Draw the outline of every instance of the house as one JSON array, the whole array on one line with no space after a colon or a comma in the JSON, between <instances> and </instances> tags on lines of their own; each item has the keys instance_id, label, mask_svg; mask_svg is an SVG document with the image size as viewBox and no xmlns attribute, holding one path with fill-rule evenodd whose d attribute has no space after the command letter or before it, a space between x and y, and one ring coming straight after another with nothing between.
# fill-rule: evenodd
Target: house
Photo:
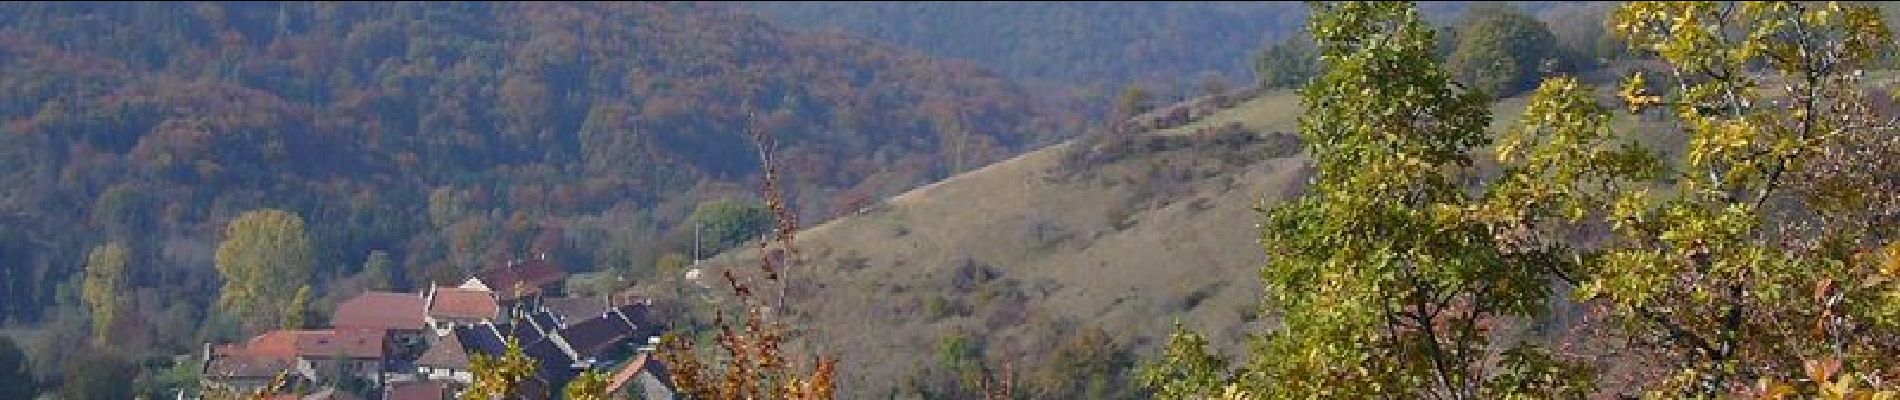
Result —
<instances>
[{"instance_id":1,"label":"house","mask_svg":"<svg viewBox=\"0 0 1900 400\"><path fill-rule=\"evenodd\" d=\"M390 292L366 292L339 303L333 314L332 325L338 328L382 329L390 333L392 343L398 345L395 354L413 355L421 349L427 325L425 315L428 299L418 294Z\"/></svg>"},{"instance_id":2,"label":"house","mask_svg":"<svg viewBox=\"0 0 1900 400\"><path fill-rule=\"evenodd\" d=\"M558 297L562 295L564 282L568 276L567 272L547 259L546 254L542 254L531 260L514 260L481 272L465 281L460 287L475 289L482 289L496 293L497 301L504 305L512 305L520 302L547 297Z\"/></svg>"},{"instance_id":3,"label":"house","mask_svg":"<svg viewBox=\"0 0 1900 400\"><path fill-rule=\"evenodd\" d=\"M666 377L663 365L653 352L658 343L658 337L651 337L647 345L642 347L635 358L626 363L610 377L607 389L610 398L673 399L676 395L675 389ZM640 393L634 397L632 393Z\"/></svg>"},{"instance_id":4,"label":"house","mask_svg":"<svg viewBox=\"0 0 1900 400\"><path fill-rule=\"evenodd\" d=\"M297 387L311 381L316 377L307 374L307 370L299 368L300 363L293 357L253 354L246 347L231 345L222 345L214 348L207 342L202 354L204 360L200 367L200 373L203 378L202 382L205 387L244 392L252 392L272 385L275 380L282 378L284 386Z\"/></svg>"},{"instance_id":5,"label":"house","mask_svg":"<svg viewBox=\"0 0 1900 400\"><path fill-rule=\"evenodd\" d=\"M388 343L387 332L380 329L349 328L349 329L283 331L275 331L267 334L290 334L293 338L292 354L304 363L322 381L333 380L338 373L371 381L378 381L382 371Z\"/></svg>"},{"instance_id":6,"label":"house","mask_svg":"<svg viewBox=\"0 0 1900 400\"><path fill-rule=\"evenodd\" d=\"M419 357L415 361L417 372L421 379L431 381L451 381L463 384L468 384L472 382L472 374L468 350L462 344L459 333L442 336Z\"/></svg>"},{"instance_id":7,"label":"house","mask_svg":"<svg viewBox=\"0 0 1900 400\"><path fill-rule=\"evenodd\" d=\"M324 330L277 330L258 335L241 345L225 345L206 352L206 362L202 371L206 385L243 390L253 390L264 386L281 375L294 383L331 381L338 378L338 374L374 381L380 378L387 344L387 334L383 329L358 329Z\"/></svg>"},{"instance_id":8,"label":"house","mask_svg":"<svg viewBox=\"0 0 1900 400\"><path fill-rule=\"evenodd\" d=\"M554 317L558 324L562 327L606 314L610 309L609 305L604 299L581 297L543 298L539 305L540 310L548 313Z\"/></svg>"},{"instance_id":9,"label":"house","mask_svg":"<svg viewBox=\"0 0 1900 400\"><path fill-rule=\"evenodd\" d=\"M385 388L384 395L384 400L450 400L452 393L447 382L405 382L390 385Z\"/></svg>"},{"instance_id":10,"label":"house","mask_svg":"<svg viewBox=\"0 0 1900 400\"><path fill-rule=\"evenodd\" d=\"M556 337L568 356L585 368L604 360L622 359L630 353L627 345L637 340L643 341L647 338L659 333L658 327L647 323L647 304L633 304L611 308L608 312L562 329Z\"/></svg>"},{"instance_id":11,"label":"house","mask_svg":"<svg viewBox=\"0 0 1900 400\"><path fill-rule=\"evenodd\" d=\"M363 293L339 303L333 314L332 325L339 328L376 328L394 331L405 330L421 331L425 328L424 315L427 299L423 296L411 293L385 292L372 292Z\"/></svg>"},{"instance_id":12,"label":"house","mask_svg":"<svg viewBox=\"0 0 1900 400\"><path fill-rule=\"evenodd\" d=\"M424 322L439 336L447 335L456 327L492 323L502 318L501 307L497 302L493 292L482 288L444 287L432 285L425 300Z\"/></svg>"}]
</instances>

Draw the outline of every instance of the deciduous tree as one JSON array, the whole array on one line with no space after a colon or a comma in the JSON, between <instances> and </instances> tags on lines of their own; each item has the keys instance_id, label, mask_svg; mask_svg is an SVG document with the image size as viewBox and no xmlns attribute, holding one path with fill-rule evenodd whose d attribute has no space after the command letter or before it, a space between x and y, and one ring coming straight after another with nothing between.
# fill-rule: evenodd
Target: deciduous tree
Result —
<instances>
[{"instance_id":1,"label":"deciduous tree","mask_svg":"<svg viewBox=\"0 0 1900 400\"><path fill-rule=\"evenodd\" d=\"M608 400L607 388L609 377L604 373L596 371L585 371L580 374L566 386L565 391L566 399L573 400Z\"/></svg>"},{"instance_id":2,"label":"deciduous tree","mask_svg":"<svg viewBox=\"0 0 1900 400\"><path fill-rule=\"evenodd\" d=\"M1832 2L1635 2L1622 5L1613 16L1613 30L1636 50L1653 55L1668 65L1662 93L1650 93L1649 76L1632 76L1620 97L1631 113L1660 110L1679 122L1660 131L1618 131L1608 123L1610 110L1597 104L1590 87L1568 79L1547 80L1497 155L1512 171L1500 181L1489 213L1499 231L1522 248L1571 265L1552 270L1578 288L1576 294L1605 315L1630 358L1621 364L1650 360L1642 389L1660 397L1765 396L1829 396L1879 385L1892 390L1900 356L1900 324L1894 324L1900 291L1893 268L1882 268L1878 248L1893 241L1896 204L1894 159L1900 155L1892 117L1875 112L1859 73L1892 39L1876 9ZM1679 151L1649 151L1636 143L1687 142ZM1578 232L1598 232L1599 240L1576 240Z\"/></svg>"},{"instance_id":3,"label":"deciduous tree","mask_svg":"<svg viewBox=\"0 0 1900 400\"><path fill-rule=\"evenodd\" d=\"M506 345L506 351L500 356L492 356L481 354L473 355L470 359L470 369L473 379L469 387L460 397L465 400L493 400L517 398L525 394L519 392L522 384L536 373L537 366L534 361L526 356L520 344L512 338L508 338Z\"/></svg>"},{"instance_id":4,"label":"deciduous tree","mask_svg":"<svg viewBox=\"0 0 1900 400\"><path fill-rule=\"evenodd\" d=\"M1493 3L1473 5L1458 24L1457 41L1444 44L1453 47L1445 63L1458 81L1497 97L1508 97L1536 87L1545 69L1557 67L1562 55L1554 36L1542 22L1510 6Z\"/></svg>"},{"instance_id":5,"label":"deciduous tree","mask_svg":"<svg viewBox=\"0 0 1900 400\"><path fill-rule=\"evenodd\" d=\"M120 296L127 291L125 274L129 250L115 241L94 247L88 255L82 291L82 297L92 317L93 331L93 340L97 343L106 343L109 339L109 334L117 318L123 300Z\"/></svg>"},{"instance_id":6,"label":"deciduous tree","mask_svg":"<svg viewBox=\"0 0 1900 400\"><path fill-rule=\"evenodd\" d=\"M272 209L263 209L244 213L228 224L225 240L218 247L215 257L217 269L225 281L219 297L220 306L230 309L252 326L283 326L289 316L283 312L298 289L307 284L314 264L312 245L301 218L290 212Z\"/></svg>"}]
</instances>

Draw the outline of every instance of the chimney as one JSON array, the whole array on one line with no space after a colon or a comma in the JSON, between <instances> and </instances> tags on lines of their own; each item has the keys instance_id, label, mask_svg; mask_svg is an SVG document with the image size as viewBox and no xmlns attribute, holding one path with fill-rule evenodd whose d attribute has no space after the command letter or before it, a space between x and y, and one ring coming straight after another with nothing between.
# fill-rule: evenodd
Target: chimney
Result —
<instances>
[{"instance_id":1,"label":"chimney","mask_svg":"<svg viewBox=\"0 0 1900 400\"><path fill-rule=\"evenodd\" d=\"M650 354L656 351L661 341L661 336L649 336L645 344L636 349L637 354Z\"/></svg>"}]
</instances>

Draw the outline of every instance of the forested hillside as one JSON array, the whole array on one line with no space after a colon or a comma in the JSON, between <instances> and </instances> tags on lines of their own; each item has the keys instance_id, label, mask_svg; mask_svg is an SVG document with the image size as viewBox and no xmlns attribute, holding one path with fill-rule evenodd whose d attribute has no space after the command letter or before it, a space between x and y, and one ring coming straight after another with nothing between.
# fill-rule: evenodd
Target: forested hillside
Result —
<instances>
[{"instance_id":1,"label":"forested hillside","mask_svg":"<svg viewBox=\"0 0 1900 400\"><path fill-rule=\"evenodd\" d=\"M114 241L127 248L125 289L115 293L127 306L115 328L127 349L149 343L179 353L207 337L237 334L205 305L217 294L212 255L227 222L247 209L278 208L300 215L313 239L316 288L330 299L367 286L415 287L509 257L542 252L577 271L610 270L635 279L649 274L653 259L683 243L677 223L703 199L749 195L758 180L757 155L745 133L748 112L781 144L778 151L793 207L804 218L824 218L876 198L1050 142L1078 125L1019 86L966 62L944 62L842 35L795 33L711 3L285 3L263 2L124 3L0 3L0 166L0 300L0 317L9 322L72 330L79 300L80 271L90 248Z\"/></svg>"},{"instance_id":2,"label":"forested hillside","mask_svg":"<svg viewBox=\"0 0 1900 400\"><path fill-rule=\"evenodd\" d=\"M1241 86L1255 79L1251 60L1263 47L1293 37L1303 27L1308 9L1298 2L1025 2L1009 1L926 2L744 1L741 7L789 25L838 30L914 48L933 55L979 61L1010 77L1096 88L1099 96L1130 81L1177 90L1199 88L1212 76L1229 85ZM1422 12L1446 23L1468 6L1466 1L1422 2ZM1537 13L1565 2L1509 2L1529 12Z\"/></svg>"}]
</instances>

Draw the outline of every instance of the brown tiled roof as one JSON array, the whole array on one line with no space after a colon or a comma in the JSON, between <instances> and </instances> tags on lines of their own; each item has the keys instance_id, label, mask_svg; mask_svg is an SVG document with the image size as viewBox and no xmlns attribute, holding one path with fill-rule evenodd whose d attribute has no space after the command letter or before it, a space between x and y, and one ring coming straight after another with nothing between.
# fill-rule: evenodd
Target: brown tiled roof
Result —
<instances>
[{"instance_id":1,"label":"brown tiled roof","mask_svg":"<svg viewBox=\"0 0 1900 400\"><path fill-rule=\"evenodd\" d=\"M452 287L437 287L428 307L427 315L440 318L499 318L500 308L491 292L474 289L467 289Z\"/></svg>"},{"instance_id":2,"label":"brown tiled roof","mask_svg":"<svg viewBox=\"0 0 1900 400\"><path fill-rule=\"evenodd\" d=\"M466 351L456 335L452 334L443 337L431 345L429 349L416 360L416 364L420 366L441 367L453 369L467 369L469 365L469 359Z\"/></svg>"},{"instance_id":3,"label":"brown tiled roof","mask_svg":"<svg viewBox=\"0 0 1900 400\"><path fill-rule=\"evenodd\" d=\"M334 357L359 358L380 358L384 356L386 331L381 329L348 328L322 331L313 331L309 334L299 335L296 344L297 356L317 358Z\"/></svg>"},{"instance_id":4,"label":"brown tiled roof","mask_svg":"<svg viewBox=\"0 0 1900 400\"><path fill-rule=\"evenodd\" d=\"M556 316L560 317L565 324L572 324L603 315L609 310L608 304L603 300L590 297L567 297L565 298L547 298L540 301L541 305Z\"/></svg>"},{"instance_id":5,"label":"brown tiled roof","mask_svg":"<svg viewBox=\"0 0 1900 400\"><path fill-rule=\"evenodd\" d=\"M448 398L448 387L446 382L434 381L425 381L423 382L405 382L392 384L388 387L385 398L387 400L443 400Z\"/></svg>"},{"instance_id":6,"label":"brown tiled roof","mask_svg":"<svg viewBox=\"0 0 1900 400\"><path fill-rule=\"evenodd\" d=\"M342 328L370 328L419 330L424 327L425 300L422 296L406 293L384 292L365 292L338 305L333 317L333 325Z\"/></svg>"},{"instance_id":7,"label":"brown tiled roof","mask_svg":"<svg viewBox=\"0 0 1900 400\"><path fill-rule=\"evenodd\" d=\"M476 275L479 280L497 293L501 300L506 301L539 293L543 288L563 282L569 274L564 270L546 259L534 259L518 262L513 262L489 269Z\"/></svg>"},{"instance_id":8,"label":"brown tiled roof","mask_svg":"<svg viewBox=\"0 0 1900 400\"><path fill-rule=\"evenodd\" d=\"M229 353L215 355L203 373L208 378L271 378L281 372L292 368L295 364L294 358L276 356L252 354L248 352L238 351Z\"/></svg>"}]
</instances>

